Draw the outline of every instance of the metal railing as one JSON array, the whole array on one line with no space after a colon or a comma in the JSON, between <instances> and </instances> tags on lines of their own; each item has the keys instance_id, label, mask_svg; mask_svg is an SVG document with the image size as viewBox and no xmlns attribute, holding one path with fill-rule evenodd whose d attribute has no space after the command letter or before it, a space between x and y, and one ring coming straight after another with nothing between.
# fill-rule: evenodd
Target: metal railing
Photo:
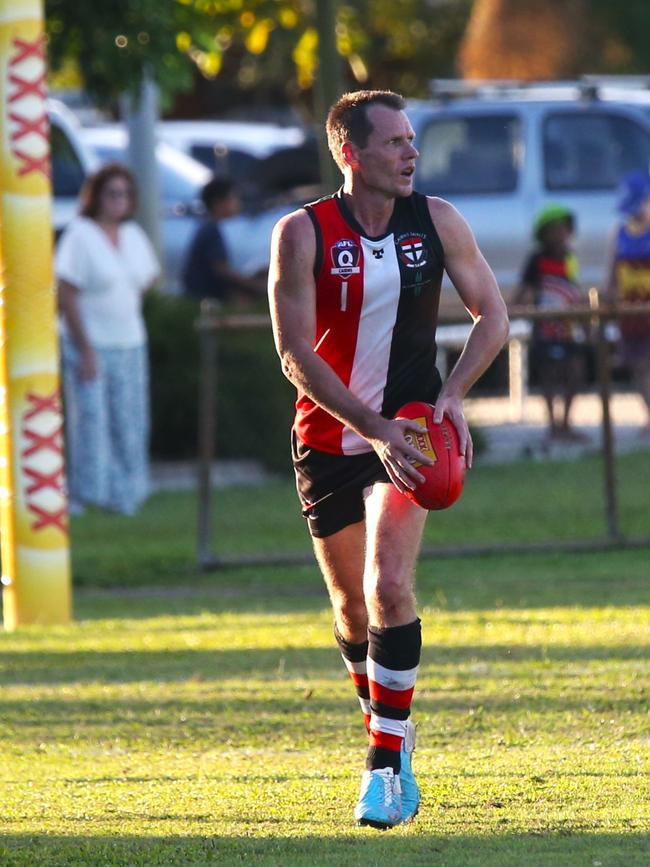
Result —
<instances>
[{"instance_id":1,"label":"metal railing","mask_svg":"<svg viewBox=\"0 0 650 867\"><path fill-rule=\"evenodd\" d=\"M619 305L599 303L597 291L591 290L589 306L576 306L562 310L545 310L524 306L513 307L509 310L511 319L525 319L533 322L548 320L566 320L585 323L589 328L596 359L596 375L602 411L600 452L602 461L604 514L606 531L604 536L596 538L508 544L504 543L423 547L420 557L443 557L463 555L486 555L498 553L529 553L552 551L589 551L628 547L650 547L650 536L630 537L621 532L615 460L614 435L610 407L612 392L610 346L606 333L607 323L631 316L650 315L650 304ZM216 401L218 385L217 347L219 335L229 331L250 330L270 330L270 316L249 314L223 315L213 303L203 301L197 327L200 340L201 375L200 380L198 468L198 524L197 557L199 566L204 569L238 566L260 565L305 564L314 561L311 551L246 555L221 555L215 552L213 541L213 514L212 465L216 456ZM460 319L443 319L441 325L459 324ZM522 337L517 337L520 353Z\"/></svg>"}]
</instances>

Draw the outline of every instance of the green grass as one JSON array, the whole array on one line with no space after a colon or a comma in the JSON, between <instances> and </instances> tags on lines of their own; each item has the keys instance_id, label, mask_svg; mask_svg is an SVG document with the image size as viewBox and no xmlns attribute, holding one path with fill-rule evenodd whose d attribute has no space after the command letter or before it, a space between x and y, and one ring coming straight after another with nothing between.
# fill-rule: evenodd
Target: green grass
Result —
<instances>
[{"instance_id":1,"label":"green grass","mask_svg":"<svg viewBox=\"0 0 650 867\"><path fill-rule=\"evenodd\" d=\"M457 543L516 543L603 538L605 531L602 468L600 460L594 456L575 461L528 461L496 466L477 466L468 474L465 492L453 509L430 515L424 541L429 546ZM196 577L196 496L189 493L161 493L151 499L136 520L93 512L73 521L73 550L75 579L78 585L107 586L192 583ZM214 522L213 548L221 554L281 553L291 551L311 552L291 478L284 478L258 489L242 487L216 493L213 500ZM649 535L648 508L648 480L650 476L650 451L621 456L617 463L621 528L627 536Z\"/></svg>"},{"instance_id":2,"label":"green grass","mask_svg":"<svg viewBox=\"0 0 650 867\"><path fill-rule=\"evenodd\" d=\"M424 560L417 573L425 643L414 711L419 730L415 766L425 799L416 823L382 834L350 823L364 752L360 713L333 642L327 600L314 567L240 569L200 575L192 565L194 529L193 497L182 494L158 495L134 521L92 514L74 523L74 570L84 583L75 596L76 622L68 627L28 628L0 636L0 788L0 865L8 865L342 865L447 865L493 867L639 867L650 863L650 674L650 579L647 550ZM545 538L558 527L568 536L600 534L598 500L579 488L600 483L592 461L567 465L523 464L477 471L458 510L431 517L430 539ZM277 484L268 489L222 492L217 531L229 551L308 548L288 485ZM642 510L647 510L647 457L620 463L622 512L627 526L643 532ZM541 501L552 489L549 466L563 490L560 500ZM575 523L552 513L583 502Z\"/></svg>"}]
</instances>

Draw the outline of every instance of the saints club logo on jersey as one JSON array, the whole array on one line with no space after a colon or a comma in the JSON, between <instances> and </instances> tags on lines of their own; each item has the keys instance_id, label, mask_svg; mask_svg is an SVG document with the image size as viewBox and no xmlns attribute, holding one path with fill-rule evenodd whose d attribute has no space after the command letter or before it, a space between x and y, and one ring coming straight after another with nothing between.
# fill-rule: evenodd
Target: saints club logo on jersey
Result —
<instances>
[{"instance_id":1,"label":"saints club logo on jersey","mask_svg":"<svg viewBox=\"0 0 650 867\"><path fill-rule=\"evenodd\" d=\"M353 241L348 239L339 239L330 249L333 266L331 269L331 274L346 277L352 274L356 274L360 273L359 261L360 257L360 246Z\"/></svg>"},{"instance_id":2,"label":"saints club logo on jersey","mask_svg":"<svg viewBox=\"0 0 650 867\"><path fill-rule=\"evenodd\" d=\"M396 242L397 250L400 259L405 266L409 268L420 268L427 264L427 257L426 234L413 233L406 233L398 237Z\"/></svg>"}]
</instances>

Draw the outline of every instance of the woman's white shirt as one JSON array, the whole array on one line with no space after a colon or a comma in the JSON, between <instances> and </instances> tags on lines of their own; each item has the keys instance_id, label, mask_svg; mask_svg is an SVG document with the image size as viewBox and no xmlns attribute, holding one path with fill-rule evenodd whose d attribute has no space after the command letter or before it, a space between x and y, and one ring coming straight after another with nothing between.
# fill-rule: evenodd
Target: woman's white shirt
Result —
<instances>
[{"instance_id":1,"label":"woman's white shirt","mask_svg":"<svg viewBox=\"0 0 650 867\"><path fill-rule=\"evenodd\" d=\"M81 319L91 346L108 348L129 348L146 344L146 332L141 311L142 292L153 282L160 272L160 267L150 241L140 226L132 220L119 225L117 246L113 243L95 220L85 217L76 217L69 224L58 242L55 258L56 277L72 284L79 292L78 300ZM66 324L62 321L62 331L66 334Z\"/></svg>"}]
</instances>

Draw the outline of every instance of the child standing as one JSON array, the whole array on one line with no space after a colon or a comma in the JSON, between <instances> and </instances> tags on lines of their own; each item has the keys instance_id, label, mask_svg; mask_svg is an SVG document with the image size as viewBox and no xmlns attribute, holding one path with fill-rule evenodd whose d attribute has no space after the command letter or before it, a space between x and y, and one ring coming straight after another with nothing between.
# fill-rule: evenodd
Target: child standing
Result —
<instances>
[{"instance_id":1,"label":"child standing","mask_svg":"<svg viewBox=\"0 0 650 867\"><path fill-rule=\"evenodd\" d=\"M569 209L559 204L549 204L539 212L535 220L533 231L537 246L526 262L519 287L513 297L513 303L533 304L540 309L565 309L581 302L583 297L578 281L578 261L571 249L571 241L575 228L575 217ZM538 373L548 413L548 440L582 441L586 438L570 425L570 412L574 397L585 378L584 331L567 319L535 321L532 342L532 359Z\"/></svg>"}]
</instances>

